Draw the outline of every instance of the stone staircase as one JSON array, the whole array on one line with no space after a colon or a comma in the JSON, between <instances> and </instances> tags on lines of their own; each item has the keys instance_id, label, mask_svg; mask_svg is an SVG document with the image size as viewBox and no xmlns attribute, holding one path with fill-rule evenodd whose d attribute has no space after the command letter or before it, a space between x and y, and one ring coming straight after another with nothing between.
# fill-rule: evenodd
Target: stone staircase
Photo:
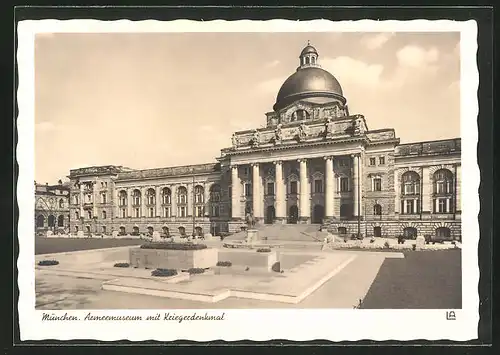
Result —
<instances>
[{"instance_id":1,"label":"stone staircase","mask_svg":"<svg viewBox=\"0 0 500 355\"><path fill-rule=\"evenodd\" d=\"M255 227L259 232L259 238L263 240L284 242L288 241L299 242L322 242L327 233L319 231L321 225L317 224L281 224L267 225L263 224ZM238 241L245 240L246 232L238 232L224 239L226 241Z\"/></svg>"}]
</instances>

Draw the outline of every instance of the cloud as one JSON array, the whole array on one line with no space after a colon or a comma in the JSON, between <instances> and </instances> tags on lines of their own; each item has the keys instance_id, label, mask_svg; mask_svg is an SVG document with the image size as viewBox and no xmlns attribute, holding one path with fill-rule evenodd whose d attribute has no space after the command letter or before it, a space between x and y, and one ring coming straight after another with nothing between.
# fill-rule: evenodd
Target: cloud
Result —
<instances>
[{"instance_id":1,"label":"cloud","mask_svg":"<svg viewBox=\"0 0 500 355\"><path fill-rule=\"evenodd\" d=\"M268 69L269 68L275 67L280 64L280 61L279 60L275 60L271 62L270 62L265 65Z\"/></svg>"},{"instance_id":2,"label":"cloud","mask_svg":"<svg viewBox=\"0 0 500 355\"><path fill-rule=\"evenodd\" d=\"M275 78L267 80L262 82L257 85L257 90L262 93L269 94L277 94L281 86L284 82L286 79L286 77L281 77L279 78Z\"/></svg>"},{"instance_id":3,"label":"cloud","mask_svg":"<svg viewBox=\"0 0 500 355\"><path fill-rule=\"evenodd\" d=\"M421 47L413 45L408 45L399 50L396 55L398 62L401 66L416 68L423 66L426 66L435 62L439 59L439 51L434 47L427 50Z\"/></svg>"},{"instance_id":4,"label":"cloud","mask_svg":"<svg viewBox=\"0 0 500 355\"><path fill-rule=\"evenodd\" d=\"M362 40L362 42L368 49L372 50L380 48L388 41L390 40L390 38L394 36L394 33L387 32L383 32L375 35L371 35L366 37Z\"/></svg>"},{"instance_id":5,"label":"cloud","mask_svg":"<svg viewBox=\"0 0 500 355\"><path fill-rule=\"evenodd\" d=\"M384 69L384 66L380 64L371 64L346 56L340 56L342 57L330 58L324 58L321 62L322 67L334 75L338 79L341 84L345 82L354 84L358 86L375 86L381 84L381 76Z\"/></svg>"}]
</instances>

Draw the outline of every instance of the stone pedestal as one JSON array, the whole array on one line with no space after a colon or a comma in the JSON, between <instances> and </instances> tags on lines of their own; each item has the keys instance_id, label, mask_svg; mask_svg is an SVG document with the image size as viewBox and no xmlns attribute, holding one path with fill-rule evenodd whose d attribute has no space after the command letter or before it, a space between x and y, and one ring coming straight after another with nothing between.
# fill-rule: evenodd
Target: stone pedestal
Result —
<instances>
[{"instance_id":1,"label":"stone pedestal","mask_svg":"<svg viewBox=\"0 0 500 355\"><path fill-rule=\"evenodd\" d=\"M158 242L162 241L162 238L160 237L160 233L156 231L154 231L152 235L152 239L154 242Z\"/></svg>"},{"instance_id":2,"label":"stone pedestal","mask_svg":"<svg viewBox=\"0 0 500 355\"><path fill-rule=\"evenodd\" d=\"M118 231L113 231L112 234L112 238L117 238L118 236Z\"/></svg>"},{"instance_id":3,"label":"stone pedestal","mask_svg":"<svg viewBox=\"0 0 500 355\"><path fill-rule=\"evenodd\" d=\"M78 239L79 238L83 238L84 236L84 232L82 231L78 231L77 234Z\"/></svg>"},{"instance_id":4,"label":"stone pedestal","mask_svg":"<svg viewBox=\"0 0 500 355\"><path fill-rule=\"evenodd\" d=\"M422 249L424 247L425 243L425 238L422 236L417 236L416 241L416 249Z\"/></svg>"},{"instance_id":5,"label":"stone pedestal","mask_svg":"<svg viewBox=\"0 0 500 355\"><path fill-rule=\"evenodd\" d=\"M247 230L246 242L250 244L257 242L259 239L258 234L258 230L252 229L248 229L250 230Z\"/></svg>"}]
</instances>

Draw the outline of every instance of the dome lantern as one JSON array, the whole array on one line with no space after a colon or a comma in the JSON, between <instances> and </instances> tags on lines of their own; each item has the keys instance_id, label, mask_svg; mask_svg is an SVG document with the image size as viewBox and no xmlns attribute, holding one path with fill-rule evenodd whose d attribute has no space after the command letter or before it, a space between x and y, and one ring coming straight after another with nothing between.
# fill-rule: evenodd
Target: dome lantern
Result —
<instances>
[{"instance_id":1,"label":"dome lantern","mask_svg":"<svg viewBox=\"0 0 500 355\"><path fill-rule=\"evenodd\" d=\"M317 59L318 59L319 55L316 49L311 45L310 46L310 41L308 41L307 45L302 51L299 57L300 61L298 70L302 68L313 66L319 67Z\"/></svg>"}]
</instances>

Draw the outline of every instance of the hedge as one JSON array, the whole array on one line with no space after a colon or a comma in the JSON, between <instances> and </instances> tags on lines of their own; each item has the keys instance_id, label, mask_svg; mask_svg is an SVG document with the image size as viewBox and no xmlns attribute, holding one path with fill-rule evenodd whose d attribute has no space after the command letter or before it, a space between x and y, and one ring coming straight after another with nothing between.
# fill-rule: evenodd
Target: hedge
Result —
<instances>
[{"instance_id":1,"label":"hedge","mask_svg":"<svg viewBox=\"0 0 500 355\"><path fill-rule=\"evenodd\" d=\"M162 277L169 277L177 275L177 270L173 269L163 269L159 268L159 269L154 270L151 272L151 276Z\"/></svg>"},{"instance_id":2,"label":"hedge","mask_svg":"<svg viewBox=\"0 0 500 355\"><path fill-rule=\"evenodd\" d=\"M261 248L257 249L257 252L271 252L271 249L269 248Z\"/></svg>"},{"instance_id":3,"label":"hedge","mask_svg":"<svg viewBox=\"0 0 500 355\"><path fill-rule=\"evenodd\" d=\"M127 268L131 265L129 263L125 263L121 262L123 263L115 263L114 266L115 267Z\"/></svg>"},{"instance_id":4,"label":"hedge","mask_svg":"<svg viewBox=\"0 0 500 355\"><path fill-rule=\"evenodd\" d=\"M154 242L150 243L142 244L140 248L145 249L153 249L174 250L200 250L205 249L208 247L204 244L185 243L163 242Z\"/></svg>"},{"instance_id":5,"label":"hedge","mask_svg":"<svg viewBox=\"0 0 500 355\"><path fill-rule=\"evenodd\" d=\"M205 272L205 269L203 268L191 268L186 271L191 275L192 274L201 274Z\"/></svg>"},{"instance_id":6,"label":"hedge","mask_svg":"<svg viewBox=\"0 0 500 355\"><path fill-rule=\"evenodd\" d=\"M218 261L216 265L217 266L225 267L229 267L232 266L232 262L230 261Z\"/></svg>"},{"instance_id":7,"label":"hedge","mask_svg":"<svg viewBox=\"0 0 500 355\"><path fill-rule=\"evenodd\" d=\"M42 260L38 262L38 265L41 266L50 266L57 265L60 263L56 260Z\"/></svg>"}]
</instances>

